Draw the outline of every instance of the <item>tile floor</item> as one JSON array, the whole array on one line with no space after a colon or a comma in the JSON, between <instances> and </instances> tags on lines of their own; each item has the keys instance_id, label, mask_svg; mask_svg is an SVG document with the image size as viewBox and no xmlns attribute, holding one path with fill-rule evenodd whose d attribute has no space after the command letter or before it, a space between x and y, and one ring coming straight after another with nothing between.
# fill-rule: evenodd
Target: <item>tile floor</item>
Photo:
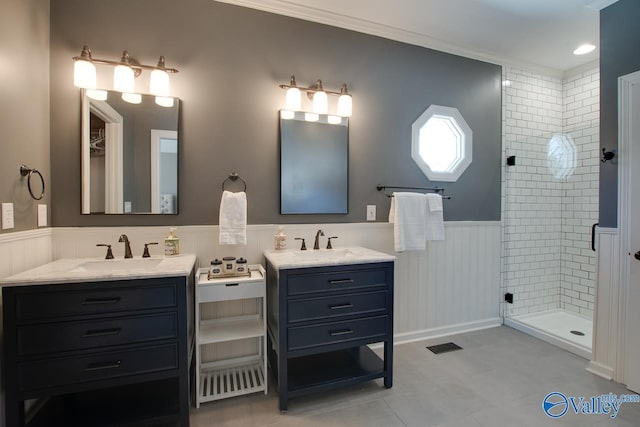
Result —
<instances>
[{"instance_id":1,"label":"tile floor","mask_svg":"<svg viewBox=\"0 0 640 427\"><path fill-rule=\"evenodd\" d=\"M192 409L191 419L193 427L217 426L278 427L308 426L391 427L395 426L420 427L471 427L608 426L625 427L640 426L640 403L624 403L617 417L613 420L604 415L574 415L571 409L563 418L551 419L542 412L542 401L548 392L559 391L568 396L588 397L611 393L619 395L631 393L622 385L599 378L586 371L587 361L563 350L510 328L506 326L439 339L395 346L394 387L386 390L379 380L328 393L292 399L287 414L278 413L276 388L271 387L268 395L257 394L204 404L198 409ZM461 346L463 350L435 355L424 346L452 341Z\"/></svg>"}]
</instances>

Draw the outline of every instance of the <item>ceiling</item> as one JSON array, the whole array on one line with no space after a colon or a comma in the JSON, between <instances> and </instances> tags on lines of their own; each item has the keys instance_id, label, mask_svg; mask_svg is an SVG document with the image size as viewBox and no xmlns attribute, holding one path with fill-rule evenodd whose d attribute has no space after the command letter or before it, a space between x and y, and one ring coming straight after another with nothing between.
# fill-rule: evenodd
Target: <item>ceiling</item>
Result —
<instances>
[{"instance_id":1,"label":"ceiling","mask_svg":"<svg viewBox=\"0 0 640 427\"><path fill-rule=\"evenodd\" d=\"M579 45L585 43L599 44L599 10L618 0L385 0L217 0L228 3L239 5L335 26L501 64L512 64L557 74L598 59L599 49L584 56L576 56L571 52Z\"/></svg>"}]
</instances>

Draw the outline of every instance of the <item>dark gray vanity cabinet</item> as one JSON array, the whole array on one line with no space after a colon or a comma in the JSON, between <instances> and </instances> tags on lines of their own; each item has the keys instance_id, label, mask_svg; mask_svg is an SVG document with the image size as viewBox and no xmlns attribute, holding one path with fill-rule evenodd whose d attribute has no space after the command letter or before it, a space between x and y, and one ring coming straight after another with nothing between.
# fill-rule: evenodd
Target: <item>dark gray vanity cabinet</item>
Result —
<instances>
[{"instance_id":1,"label":"dark gray vanity cabinet","mask_svg":"<svg viewBox=\"0 0 640 427\"><path fill-rule=\"evenodd\" d=\"M109 426L160 425L189 426L190 361L193 345L193 306L194 276L193 271L190 276L76 283L17 286L5 285L2 289L3 302L5 426L17 427L25 425L24 400L41 399L44 404L26 426Z\"/></svg>"},{"instance_id":2,"label":"dark gray vanity cabinet","mask_svg":"<svg viewBox=\"0 0 640 427\"><path fill-rule=\"evenodd\" d=\"M290 398L316 392L326 391L337 387L384 377L384 385L389 389L392 385L393 343L393 262L286 269L276 269L267 259L268 319L269 360L278 380L279 406L281 411L286 411ZM383 357L380 357L366 345L375 343L384 343Z\"/></svg>"}]
</instances>

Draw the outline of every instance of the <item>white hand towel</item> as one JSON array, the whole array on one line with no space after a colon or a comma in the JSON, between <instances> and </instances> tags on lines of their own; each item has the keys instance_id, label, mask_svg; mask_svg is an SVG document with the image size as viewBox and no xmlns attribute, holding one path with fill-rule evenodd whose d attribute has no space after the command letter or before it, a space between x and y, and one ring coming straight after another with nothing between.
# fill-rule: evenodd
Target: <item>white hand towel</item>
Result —
<instances>
[{"instance_id":1,"label":"white hand towel","mask_svg":"<svg viewBox=\"0 0 640 427\"><path fill-rule=\"evenodd\" d=\"M443 210L442 199L441 195L436 193L428 193L426 195L428 203L429 210L430 212L441 211Z\"/></svg>"},{"instance_id":2,"label":"white hand towel","mask_svg":"<svg viewBox=\"0 0 640 427\"><path fill-rule=\"evenodd\" d=\"M246 193L242 192L235 193L228 191L224 191L221 199L219 219L219 244L224 245L246 245L247 204Z\"/></svg>"},{"instance_id":3,"label":"white hand towel","mask_svg":"<svg viewBox=\"0 0 640 427\"><path fill-rule=\"evenodd\" d=\"M433 241L440 241L445 239L444 232L443 210L442 205L442 198L440 194L430 193L425 195L427 197L429 208L425 210L426 217L426 223L425 232L426 240Z\"/></svg>"},{"instance_id":4,"label":"white hand towel","mask_svg":"<svg viewBox=\"0 0 640 427\"><path fill-rule=\"evenodd\" d=\"M426 208L426 199L423 194L415 193L400 193L393 193L389 218L389 222L394 223L394 247L395 251L399 252L411 250L423 250L426 248L425 237L425 227L427 215Z\"/></svg>"}]
</instances>

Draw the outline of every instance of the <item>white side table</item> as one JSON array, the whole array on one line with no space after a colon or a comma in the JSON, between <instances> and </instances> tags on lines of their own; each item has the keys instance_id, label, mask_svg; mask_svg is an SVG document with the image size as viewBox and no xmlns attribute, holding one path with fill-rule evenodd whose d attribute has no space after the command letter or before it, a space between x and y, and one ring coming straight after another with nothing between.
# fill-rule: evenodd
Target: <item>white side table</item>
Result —
<instances>
[{"instance_id":1,"label":"white side table","mask_svg":"<svg viewBox=\"0 0 640 427\"><path fill-rule=\"evenodd\" d=\"M250 276L232 277L234 276L208 279L208 268L199 268L196 283L195 326L196 334L196 385L197 389L196 408L202 403L261 391L267 392L266 322L265 318L266 308L266 292L265 269L260 265L249 265ZM202 346L252 338L258 339L257 354L251 356L239 357L213 362L203 362L201 357ZM215 302L258 298L262 300L257 314L227 317L205 320L201 318L201 305Z\"/></svg>"}]
</instances>

